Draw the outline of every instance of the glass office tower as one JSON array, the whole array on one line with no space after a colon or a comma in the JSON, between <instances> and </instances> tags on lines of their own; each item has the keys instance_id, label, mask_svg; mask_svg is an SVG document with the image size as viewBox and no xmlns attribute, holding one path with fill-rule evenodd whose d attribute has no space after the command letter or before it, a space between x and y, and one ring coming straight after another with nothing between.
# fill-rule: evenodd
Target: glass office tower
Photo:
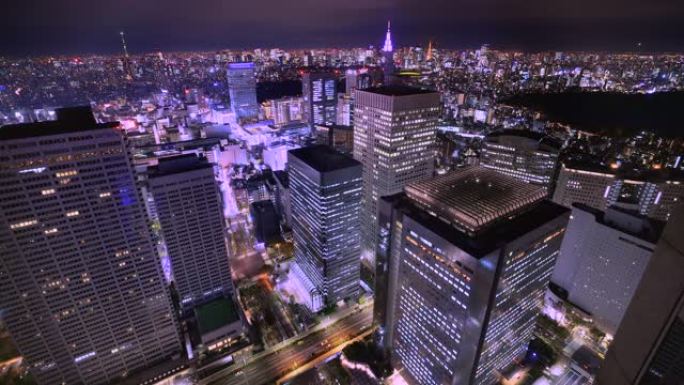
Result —
<instances>
[{"instance_id":1,"label":"glass office tower","mask_svg":"<svg viewBox=\"0 0 684 385\"><path fill-rule=\"evenodd\" d=\"M544 200L546 193L544 189L483 168L473 167L407 186L405 193L382 198L379 215L380 232L377 261L375 320L380 327L381 341L396 368L402 368L411 384L490 384L497 380L499 372L523 356L531 339L543 295L550 278L569 216L569 209Z\"/></svg>"}]
</instances>

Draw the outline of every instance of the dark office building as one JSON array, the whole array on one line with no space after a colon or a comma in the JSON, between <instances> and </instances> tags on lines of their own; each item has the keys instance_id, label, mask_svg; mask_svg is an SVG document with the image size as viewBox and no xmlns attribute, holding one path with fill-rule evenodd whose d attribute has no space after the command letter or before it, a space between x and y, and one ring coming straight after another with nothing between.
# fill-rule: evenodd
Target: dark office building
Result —
<instances>
[{"instance_id":1,"label":"dark office building","mask_svg":"<svg viewBox=\"0 0 684 385\"><path fill-rule=\"evenodd\" d=\"M279 224L278 215L272 201L268 200L262 200L250 204L250 213L254 224L256 240L268 245L282 241Z\"/></svg>"},{"instance_id":2,"label":"dark office building","mask_svg":"<svg viewBox=\"0 0 684 385\"><path fill-rule=\"evenodd\" d=\"M353 151L354 139L354 129L352 126L338 125L317 125L315 128L316 143L326 145L340 152L351 155Z\"/></svg>"},{"instance_id":3,"label":"dark office building","mask_svg":"<svg viewBox=\"0 0 684 385\"><path fill-rule=\"evenodd\" d=\"M361 164L350 157L344 155L326 146L319 145L289 151L288 157L291 189L292 223L296 263L304 276L299 278L309 281L327 303L334 303L340 300L356 296L359 288L360 270L360 244L359 219L361 192Z\"/></svg>"},{"instance_id":4,"label":"dark office building","mask_svg":"<svg viewBox=\"0 0 684 385\"><path fill-rule=\"evenodd\" d=\"M215 178L212 164L194 154L189 154L159 159L158 165L149 169L147 185L154 214L160 223L161 234L169 259L174 283L183 309L189 310L194 306L224 295L232 296L233 288L228 252L226 245L226 229L220 192Z\"/></svg>"},{"instance_id":5,"label":"dark office building","mask_svg":"<svg viewBox=\"0 0 684 385\"><path fill-rule=\"evenodd\" d=\"M289 175L287 171L279 170L273 172L273 178L275 182L275 186L274 190L275 196L275 204L276 210L281 220L287 227L291 227L291 209L290 198L289 179Z\"/></svg>"},{"instance_id":6,"label":"dark office building","mask_svg":"<svg viewBox=\"0 0 684 385\"><path fill-rule=\"evenodd\" d=\"M302 90L304 105L304 119L312 127L317 124L328 125L335 124L337 119L337 78L334 73L322 72L305 73L302 77Z\"/></svg>"}]
</instances>

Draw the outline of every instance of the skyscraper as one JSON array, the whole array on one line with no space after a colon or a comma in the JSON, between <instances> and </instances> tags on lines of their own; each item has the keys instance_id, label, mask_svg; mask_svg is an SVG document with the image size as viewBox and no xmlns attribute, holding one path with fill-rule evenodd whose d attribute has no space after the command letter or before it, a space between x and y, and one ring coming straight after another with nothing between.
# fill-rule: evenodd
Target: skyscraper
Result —
<instances>
[{"instance_id":1,"label":"skyscraper","mask_svg":"<svg viewBox=\"0 0 684 385\"><path fill-rule=\"evenodd\" d=\"M165 361L179 353L181 346L168 292L165 285L141 197L137 187L131 158L124 138L116 123L96 124L89 107L57 109L57 120L0 127L0 256L0 303L3 319L35 379L41 384L89 384L112 383L143 368Z\"/></svg>"},{"instance_id":2,"label":"skyscraper","mask_svg":"<svg viewBox=\"0 0 684 385\"><path fill-rule=\"evenodd\" d=\"M399 193L406 184L432 177L434 167L433 147L435 140L435 134L440 108L439 94L413 88L395 86L357 90L355 100L354 139L354 158L363 164L362 229L362 251L364 258L373 261L377 231L377 205L380 197Z\"/></svg>"},{"instance_id":3,"label":"skyscraper","mask_svg":"<svg viewBox=\"0 0 684 385\"><path fill-rule=\"evenodd\" d=\"M361 164L353 159L323 145L308 147L289 151L289 179L291 192L292 220L296 264L305 277L328 304L333 304L340 300L355 297L358 293L360 274L360 264L359 257L360 249L359 218L361 194Z\"/></svg>"},{"instance_id":4,"label":"skyscraper","mask_svg":"<svg viewBox=\"0 0 684 385\"><path fill-rule=\"evenodd\" d=\"M523 356L532 337L537 314L557 256L569 214L568 209L546 200L544 189L483 168L471 167L429 180L408 185L405 193L382 198L379 213L380 238L377 264L375 318L380 327L381 343L389 351L395 368L403 368L410 384L492 384L497 378L497 374Z\"/></svg>"},{"instance_id":5,"label":"skyscraper","mask_svg":"<svg viewBox=\"0 0 684 385\"><path fill-rule=\"evenodd\" d=\"M680 205L674 212L663 232L662 236L635 292L595 381L596 385L678 385L684 383L684 278L684 240L681 230L684 226L684 206Z\"/></svg>"},{"instance_id":6,"label":"skyscraper","mask_svg":"<svg viewBox=\"0 0 684 385\"><path fill-rule=\"evenodd\" d=\"M384 74L384 84L387 86L391 84L391 79L395 71L395 67L393 53L393 45L391 35L390 21L388 20L384 43L382 48L383 62L382 66Z\"/></svg>"},{"instance_id":7,"label":"skyscraper","mask_svg":"<svg viewBox=\"0 0 684 385\"><path fill-rule=\"evenodd\" d=\"M568 292L568 300L591 314L596 325L605 332L613 335L620 323L652 254L663 227L663 222L648 219L635 212L617 207L608 208L605 212L580 204L573 204L571 217L551 281Z\"/></svg>"},{"instance_id":8,"label":"skyscraper","mask_svg":"<svg viewBox=\"0 0 684 385\"><path fill-rule=\"evenodd\" d=\"M354 114L354 101L355 91L358 89L365 89L371 87L372 80L366 68L360 69L348 69L345 73L345 92L338 95L337 116L337 124L353 126Z\"/></svg>"},{"instance_id":9,"label":"skyscraper","mask_svg":"<svg viewBox=\"0 0 684 385\"><path fill-rule=\"evenodd\" d=\"M336 124L337 116L337 79L335 74L327 72L307 72L302 77L302 90L304 105L304 118L312 128L315 124L329 125Z\"/></svg>"},{"instance_id":10,"label":"skyscraper","mask_svg":"<svg viewBox=\"0 0 684 385\"><path fill-rule=\"evenodd\" d=\"M149 168L147 184L169 258L173 279L183 310L189 310L194 306L222 295L231 296L233 289L228 253L225 241L225 225L219 188L215 179L213 166L204 159L192 154L183 155L159 159L159 165Z\"/></svg>"},{"instance_id":11,"label":"skyscraper","mask_svg":"<svg viewBox=\"0 0 684 385\"><path fill-rule=\"evenodd\" d=\"M231 108L239 121L250 121L258 119L259 113L259 106L257 102L256 91L256 83L254 63L250 62L241 62L239 63L229 63L227 69L227 76Z\"/></svg>"},{"instance_id":12,"label":"skyscraper","mask_svg":"<svg viewBox=\"0 0 684 385\"><path fill-rule=\"evenodd\" d=\"M561 145L553 139L541 134L532 131L520 130L506 130L488 135L484 142L481 154L481 166L518 178L526 182L543 186L547 191L551 191Z\"/></svg>"}]
</instances>

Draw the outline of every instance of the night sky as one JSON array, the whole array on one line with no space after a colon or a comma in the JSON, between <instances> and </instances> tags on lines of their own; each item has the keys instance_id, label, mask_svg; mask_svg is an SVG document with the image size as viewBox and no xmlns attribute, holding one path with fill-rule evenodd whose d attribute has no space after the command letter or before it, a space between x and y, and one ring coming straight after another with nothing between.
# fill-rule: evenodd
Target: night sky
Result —
<instances>
[{"instance_id":1,"label":"night sky","mask_svg":"<svg viewBox=\"0 0 684 385\"><path fill-rule=\"evenodd\" d=\"M433 39L438 47L451 48L476 47L485 42L497 48L517 48L527 50L635 50L637 42L642 42L642 51L684 50L684 0L245 0L4 0L0 47L0 55L99 53L119 52L120 47L118 31L125 30L131 53L159 50L209 50L225 48L279 47L286 48L337 47L357 47L381 44L387 18L392 20L394 40L396 46L425 45L428 39Z\"/></svg>"}]
</instances>

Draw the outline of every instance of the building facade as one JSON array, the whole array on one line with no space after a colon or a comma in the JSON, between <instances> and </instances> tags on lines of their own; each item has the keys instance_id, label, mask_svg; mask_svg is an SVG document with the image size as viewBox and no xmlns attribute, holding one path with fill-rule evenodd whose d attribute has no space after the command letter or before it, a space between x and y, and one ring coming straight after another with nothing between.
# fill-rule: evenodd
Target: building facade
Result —
<instances>
[{"instance_id":1,"label":"building facade","mask_svg":"<svg viewBox=\"0 0 684 385\"><path fill-rule=\"evenodd\" d=\"M353 145L354 131L352 126L334 125L329 126L317 125L315 128L315 134L316 142L320 144L324 144L331 147L336 150L349 155L353 154Z\"/></svg>"},{"instance_id":2,"label":"building facade","mask_svg":"<svg viewBox=\"0 0 684 385\"><path fill-rule=\"evenodd\" d=\"M522 130L505 130L487 136L482 147L480 164L485 167L517 178L529 183L543 186L548 191L552 190L560 149L560 143L541 134L535 132Z\"/></svg>"},{"instance_id":3,"label":"building facade","mask_svg":"<svg viewBox=\"0 0 684 385\"><path fill-rule=\"evenodd\" d=\"M360 247L359 218L361 194L361 164L350 157L344 155L326 146L320 145L289 151L289 171L290 195L292 210L292 226L296 263L306 277L299 277L308 280L323 298L326 304L333 304L343 299L353 298L358 294L360 274Z\"/></svg>"},{"instance_id":4,"label":"building facade","mask_svg":"<svg viewBox=\"0 0 684 385\"><path fill-rule=\"evenodd\" d=\"M334 73L322 72L307 72L302 77L302 88L304 111L304 119L312 128L315 124L328 125L336 124L337 118L337 104L338 100L337 93L337 78Z\"/></svg>"},{"instance_id":5,"label":"building facade","mask_svg":"<svg viewBox=\"0 0 684 385\"><path fill-rule=\"evenodd\" d=\"M681 230L684 225L684 206L680 205L673 210L672 217L667 225L629 305L595 381L596 385L670 385L684 383L684 279L684 241Z\"/></svg>"},{"instance_id":6,"label":"building facade","mask_svg":"<svg viewBox=\"0 0 684 385\"><path fill-rule=\"evenodd\" d=\"M114 383L145 368L167 361L180 353L181 345L170 299L152 239L141 195L137 186L131 158L126 141L117 123L97 124L89 108L57 109L57 120L0 127L0 134L0 206L0 305L3 319L30 371L39 384L97 384Z\"/></svg>"},{"instance_id":7,"label":"building facade","mask_svg":"<svg viewBox=\"0 0 684 385\"><path fill-rule=\"evenodd\" d=\"M395 368L402 368L410 384L494 384L500 372L524 356L534 331L537 314L557 256L569 215L569 210L544 199L544 189L483 168L469 168L408 186L405 193L382 198L379 213L380 235L378 245L375 310L375 319L380 328L381 343L390 354Z\"/></svg>"},{"instance_id":8,"label":"building facade","mask_svg":"<svg viewBox=\"0 0 684 385\"><path fill-rule=\"evenodd\" d=\"M395 86L372 88L356 91L355 102L354 137L353 157L363 164L362 231L362 256L373 263L377 233L377 219L378 201L381 197L401 192L406 184L432 177L434 169L434 147L437 123L440 111L439 94L412 88Z\"/></svg>"},{"instance_id":9,"label":"building facade","mask_svg":"<svg viewBox=\"0 0 684 385\"><path fill-rule=\"evenodd\" d=\"M259 119L259 106L257 102L256 91L256 80L254 63L250 62L239 63L229 63L227 69L227 76L231 108L238 121L253 121Z\"/></svg>"},{"instance_id":10,"label":"building facade","mask_svg":"<svg viewBox=\"0 0 684 385\"><path fill-rule=\"evenodd\" d=\"M154 206L161 233L169 258L173 281L183 310L189 310L198 305L220 296L232 296L233 290L228 252L225 239L226 233L220 192L215 178L212 164L193 154L189 154L159 159L159 165L149 168L147 185L150 197Z\"/></svg>"},{"instance_id":11,"label":"building facade","mask_svg":"<svg viewBox=\"0 0 684 385\"><path fill-rule=\"evenodd\" d=\"M302 97L287 97L285 98L271 100L269 112L267 115L267 119L272 119L275 126L280 127L293 122L301 122L303 118Z\"/></svg>"},{"instance_id":12,"label":"building facade","mask_svg":"<svg viewBox=\"0 0 684 385\"><path fill-rule=\"evenodd\" d=\"M650 260L657 241L662 230L662 222L651 220L635 212L612 206L605 212L580 204L574 204L568 228L551 281L568 292L568 300L591 314L597 326L606 333L614 335L631 300L646 267Z\"/></svg>"},{"instance_id":13,"label":"building facade","mask_svg":"<svg viewBox=\"0 0 684 385\"><path fill-rule=\"evenodd\" d=\"M684 176L681 171L670 169L636 173L593 163L568 161L561 164L552 201L570 208L573 203L582 203L594 208L604 211L609 207L617 204L637 211L642 214L655 219L667 221L673 208L684 200Z\"/></svg>"}]
</instances>

